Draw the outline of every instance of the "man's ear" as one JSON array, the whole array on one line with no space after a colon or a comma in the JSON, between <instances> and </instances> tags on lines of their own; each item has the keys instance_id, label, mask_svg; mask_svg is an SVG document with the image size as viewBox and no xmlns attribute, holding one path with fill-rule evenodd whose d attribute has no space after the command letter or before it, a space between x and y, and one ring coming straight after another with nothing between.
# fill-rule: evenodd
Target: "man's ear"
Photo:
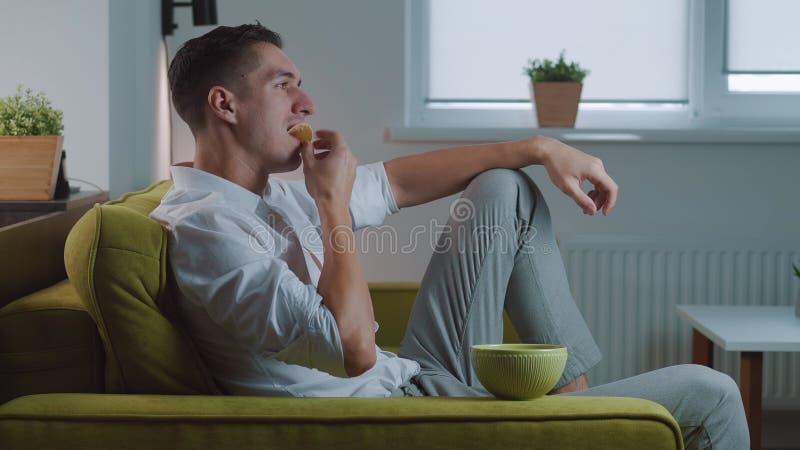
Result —
<instances>
[{"instance_id":1,"label":"man's ear","mask_svg":"<svg viewBox=\"0 0 800 450\"><path fill-rule=\"evenodd\" d=\"M238 106L236 97L231 91L221 86L212 86L209 91L207 100L213 114L220 119L230 124L237 124L236 114Z\"/></svg>"}]
</instances>

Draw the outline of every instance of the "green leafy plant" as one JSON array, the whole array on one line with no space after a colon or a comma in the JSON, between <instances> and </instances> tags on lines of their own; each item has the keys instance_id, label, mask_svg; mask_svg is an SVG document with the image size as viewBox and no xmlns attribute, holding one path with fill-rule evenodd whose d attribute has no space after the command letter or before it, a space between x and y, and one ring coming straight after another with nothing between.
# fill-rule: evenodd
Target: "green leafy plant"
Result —
<instances>
[{"instance_id":1,"label":"green leafy plant","mask_svg":"<svg viewBox=\"0 0 800 450\"><path fill-rule=\"evenodd\" d=\"M564 59L564 49L562 51L557 62L548 59L538 60L540 59L529 60L528 65L523 67L524 73L528 75L532 82L576 82L581 83L586 76L591 72L587 69L581 68L579 64L574 62L567 63Z\"/></svg>"},{"instance_id":2,"label":"green leafy plant","mask_svg":"<svg viewBox=\"0 0 800 450\"><path fill-rule=\"evenodd\" d=\"M23 90L23 86L18 84L16 94L0 99L0 135L21 136L37 136L60 135L63 130L63 112L52 107L50 102L42 92L35 93L30 89Z\"/></svg>"}]
</instances>

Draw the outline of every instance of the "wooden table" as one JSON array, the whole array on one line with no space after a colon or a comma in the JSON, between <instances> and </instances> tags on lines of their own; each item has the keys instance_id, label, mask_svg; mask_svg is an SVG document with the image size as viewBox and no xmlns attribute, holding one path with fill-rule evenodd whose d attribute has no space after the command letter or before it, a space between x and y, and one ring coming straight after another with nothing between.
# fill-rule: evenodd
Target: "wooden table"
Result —
<instances>
[{"instance_id":1,"label":"wooden table","mask_svg":"<svg viewBox=\"0 0 800 450\"><path fill-rule=\"evenodd\" d=\"M734 306L712 305L677 305L677 311L693 328L692 358L694 363L712 367L714 343L725 351L741 351L739 384L750 431L751 449L761 449L762 379L763 352L789 352L800 351L800 318L794 316L794 306Z\"/></svg>"},{"instance_id":2,"label":"wooden table","mask_svg":"<svg viewBox=\"0 0 800 450\"><path fill-rule=\"evenodd\" d=\"M46 201L0 201L0 307L17 298L62 280L66 277L63 254L66 237L76 221L96 203L108 201L108 192L94 191L85 191L70 195L67 199Z\"/></svg>"}]
</instances>

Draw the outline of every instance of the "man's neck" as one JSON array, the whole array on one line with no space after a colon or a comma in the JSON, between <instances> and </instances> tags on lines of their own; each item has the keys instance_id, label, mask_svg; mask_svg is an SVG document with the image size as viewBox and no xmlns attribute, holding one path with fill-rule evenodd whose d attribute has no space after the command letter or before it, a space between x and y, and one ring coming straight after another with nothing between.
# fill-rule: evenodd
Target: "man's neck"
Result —
<instances>
[{"instance_id":1,"label":"man's neck","mask_svg":"<svg viewBox=\"0 0 800 450\"><path fill-rule=\"evenodd\" d=\"M253 160L243 148L233 143L225 143L218 139L197 139L194 164L194 168L207 172L226 179L243 187L260 196L264 194L268 180L268 172L266 168L260 166L258 161Z\"/></svg>"}]
</instances>

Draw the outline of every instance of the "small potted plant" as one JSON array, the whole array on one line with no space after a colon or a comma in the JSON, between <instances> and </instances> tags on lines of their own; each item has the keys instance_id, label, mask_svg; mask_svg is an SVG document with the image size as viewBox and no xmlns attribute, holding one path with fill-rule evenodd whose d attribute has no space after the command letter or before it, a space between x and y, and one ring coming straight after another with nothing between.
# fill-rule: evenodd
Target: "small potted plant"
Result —
<instances>
[{"instance_id":1,"label":"small potted plant","mask_svg":"<svg viewBox=\"0 0 800 450\"><path fill-rule=\"evenodd\" d=\"M547 59L540 61L539 59L529 60L528 65L523 68L531 82L538 124L539 127L553 127L574 128L582 89L582 81L589 74L589 70L583 69L575 62L566 63L563 49L557 62Z\"/></svg>"},{"instance_id":2,"label":"small potted plant","mask_svg":"<svg viewBox=\"0 0 800 450\"><path fill-rule=\"evenodd\" d=\"M24 90L19 84L16 94L0 99L0 200L49 200L53 198L60 164L63 142L63 112L53 108L50 102L43 93L33 93L31 89Z\"/></svg>"}]
</instances>

